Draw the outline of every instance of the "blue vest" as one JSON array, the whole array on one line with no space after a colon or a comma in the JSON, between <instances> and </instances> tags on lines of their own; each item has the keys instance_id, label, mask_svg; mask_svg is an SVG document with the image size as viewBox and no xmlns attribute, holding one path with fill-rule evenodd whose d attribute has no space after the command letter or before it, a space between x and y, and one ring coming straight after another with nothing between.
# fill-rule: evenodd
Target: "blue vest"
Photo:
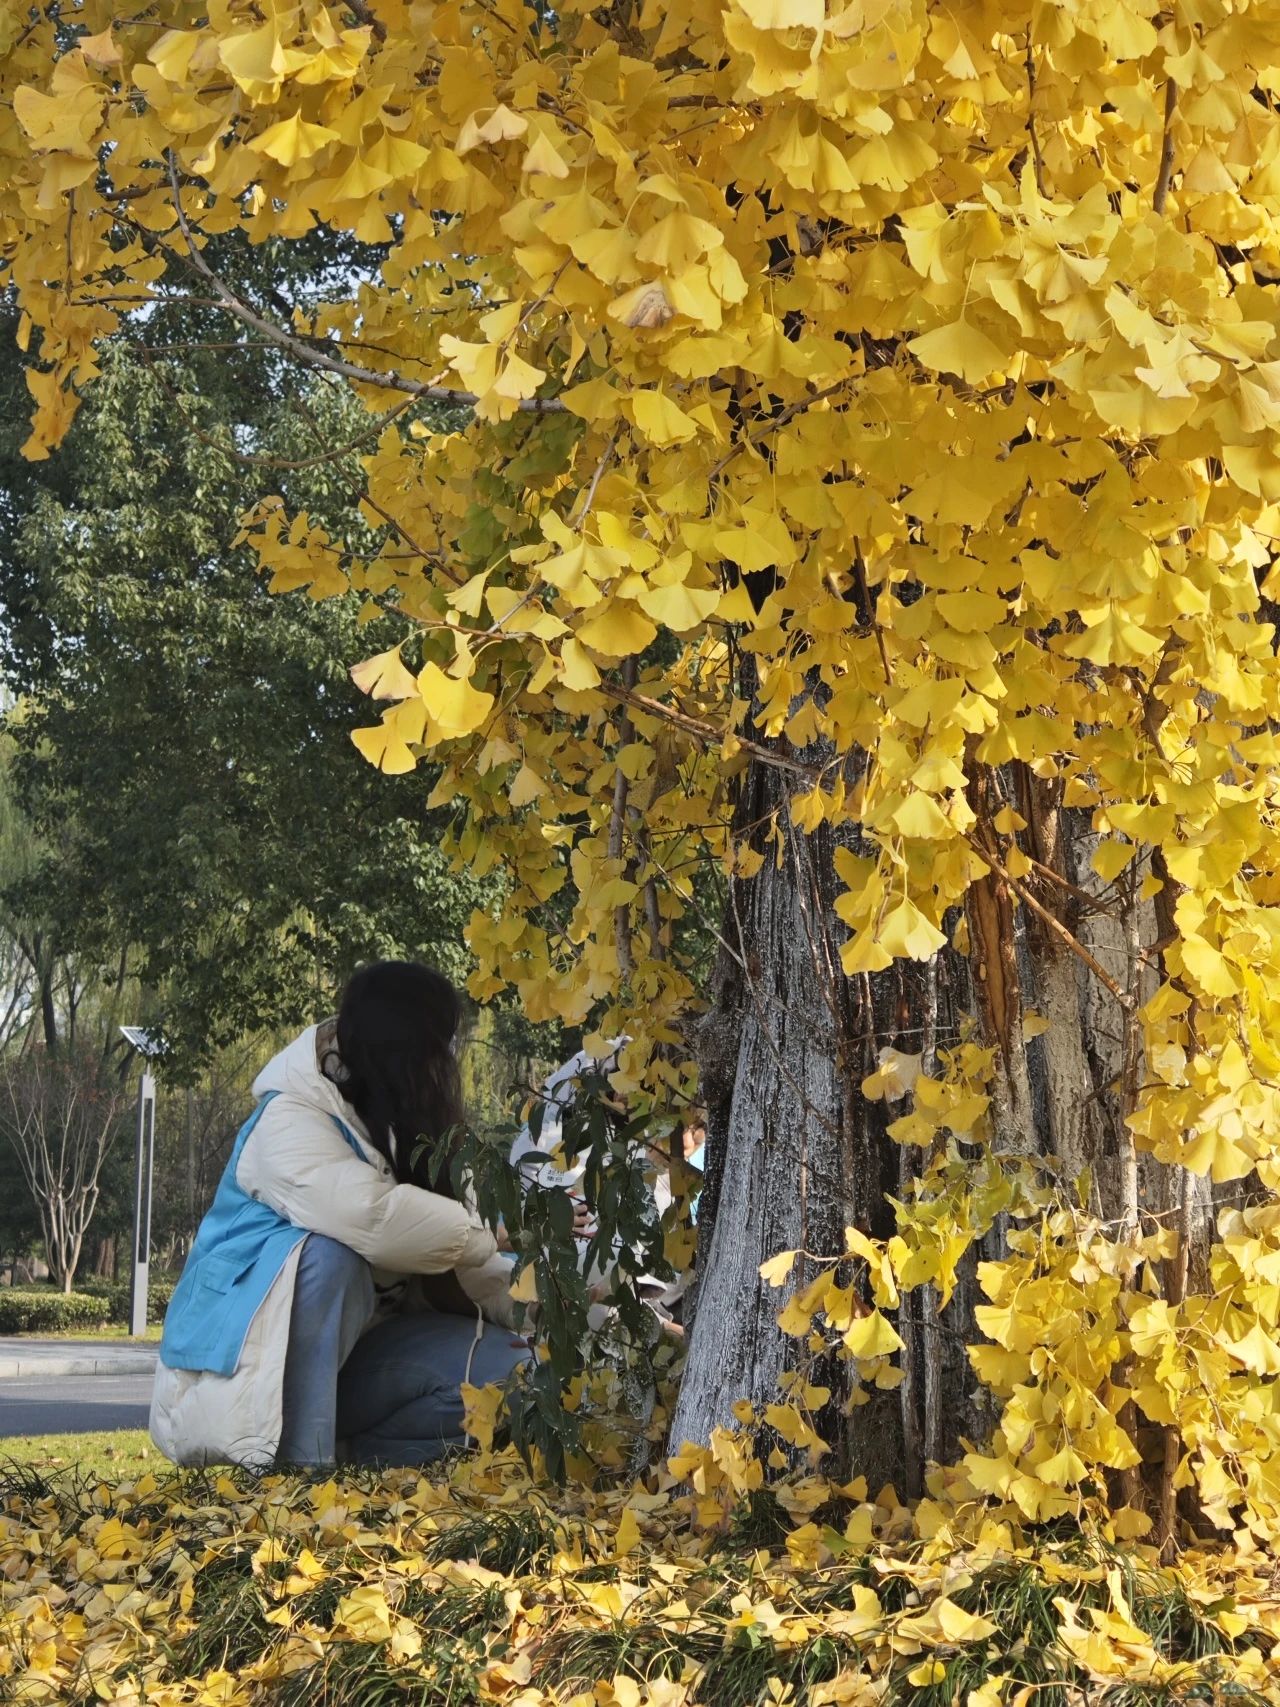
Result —
<instances>
[{"instance_id":1,"label":"blue vest","mask_svg":"<svg viewBox=\"0 0 1280 1707\"><path fill-rule=\"evenodd\" d=\"M293 1250L307 1237L307 1229L296 1226L267 1205L247 1195L236 1181L237 1168L245 1144L275 1092L265 1095L240 1130L211 1207L203 1218L166 1314L159 1359L170 1369L211 1372L227 1377L235 1372L253 1319ZM353 1133L334 1115L333 1120L356 1155L367 1161Z\"/></svg>"}]
</instances>

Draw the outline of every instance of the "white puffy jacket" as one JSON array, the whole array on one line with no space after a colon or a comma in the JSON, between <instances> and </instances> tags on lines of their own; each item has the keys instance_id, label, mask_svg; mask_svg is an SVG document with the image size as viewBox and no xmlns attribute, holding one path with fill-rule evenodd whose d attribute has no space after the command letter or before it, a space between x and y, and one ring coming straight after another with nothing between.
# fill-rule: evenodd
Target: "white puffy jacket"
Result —
<instances>
[{"instance_id":1,"label":"white puffy jacket","mask_svg":"<svg viewBox=\"0 0 1280 1707\"><path fill-rule=\"evenodd\" d=\"M399 1277L453 1273L467 1296L489 1320L512 1327L511 1264L469 1206L394 1179L391 1167L370 1142L359 1117L320 1067L320 1051L333 1048L331 1023L309 1029L273 1059L253 1083L255 1099L276 1091L244 1146L236 1173L240 1188L302 1229L329 1236L368 1260L380 1288ZM242 1463L258 1466L273 1459L281 1436L283 1376L299 1248L292 1253L251 1323L236 1371L230 1376L157 1367L150 1417L151 1437L162 1452L179 1464ZM366 1160L355 1155L334 1123L335 1115L357 1136Z\"/></svg>"}]
</instances>

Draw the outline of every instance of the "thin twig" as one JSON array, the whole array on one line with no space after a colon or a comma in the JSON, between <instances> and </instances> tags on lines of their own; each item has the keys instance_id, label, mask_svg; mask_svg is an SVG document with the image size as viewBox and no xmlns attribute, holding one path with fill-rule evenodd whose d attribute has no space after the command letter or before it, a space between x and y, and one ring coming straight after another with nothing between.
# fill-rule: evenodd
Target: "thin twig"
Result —
<instances>
[{"instance_id":1,"label":"thin twig","mask_svg":"<svg viewBox=\"0 0 1280 1707\"><path fill-rule=\"evenodd\" d=\"M825 773L786 756L735 732L718 728L713 724L627 688L620 684L602 681L600 690L609 697L647 715L653 716L673 724L704 746L720 746L731 738L739 748L766 764L798 776L814 785L820 784Z\"/></svg>"},{"instance_id":2,"label":"thin twig","mask_svg":"<svg viewBox=\"0 0 1280 1707\"><path fill-rule=\"evenodd\" d=\"M855 376L849 376L790 404L763 422L756 431L739 439L712 468L707 477L707 484L711 486L739 452L748 447L753 448L786 425L797 416L836 394L852 383Z\"/></svg>"},{"instance_id":3,"label":"thin twig","mask_svg":"<svg viewBox=\"0 0 1280 1707\"><path fill-rule=\"evenodd\" d=\"M965 839L974 850L1009 886L1021 901L1025 903L1093 973L1126 1012L1134 1005L1133 998L1106 970L1064 924L1012 875L990 848L968 835Z\"/></svg>"},{"instance_id":4,"label":"thin twig","mask_svg":"<svg viewBox=\"0 0 1280 1707\"><path fill-rule=\"evenodd\" d=\"M354 15L360 23L368 26L379 43L385 41L387 32L385 24L374 15L365 0L343 0L344 8Z\"/></svg>"},{"instance_id":5,"label":"thin twig","mask_svg":"<svg viewBox=\"0 0 1280 1707\"><path fill-rule=\"evenodd\" d=\"M330 355L292 335L260 315L238 298L209 267L201 254L181 204L181 193L172 149L166 158L178 222L191 263L212 287L223 309L302 363L338 375L355 383L399 391L414 398L423 398L460 407L471 407L479 402L479 395L432 383L412 380L394 370L379 372ZM567 412L566 405L558 398L526 398L515 405L520 412L544 414Z\"/></svg>"},{"instance_id":6,"label":"thin twig","mask_svg":"<svg viewBox=\"0 0 1280 1707\"><path fill-rule=\"evenodd\" d=\"M579 526L586 520L591 511L600 482L613 455L621 428L616 426L598 463L586 492L582 513L576 519Z\"/></svg>"},{"instance_id":7,"label":"thin twig","mask_svg":"<svg viewBox=\"0 0 1280 1707\"><path fill-rule=\"evenodd\" d=\"M412 399L405 398L374 418L363 431L345 443L305 459L288 459L239 451L200 428L184 406L180 394L168 381L154 358L177 346L152 346L140 344L134 346L192 433L198 440L238 465L268 468L279 471L303 471L322 464L341 460L372 438L377 436L412 404ZM248 347L238 343L224 347L239 350Z\"/></svg>"},{"instance_id":8,"label":"thin twig","mask_svg":"<svg viewBox=\"0 0 1280 1707\"><path fill-rule=\"evenodd\" d=\"M629 716L625 706L618 718L618 753L607 849L609 861L619 865L622 860L629 783L621 759L621 751L629 743L633 732ZM614 936L619 968L624 978L629 977L634 970L629 903L623 902L614 908ZM634 689L639 662L633 655L624 661L621 672L623 686L628 690Z\"/></svg>"},{"instance_id":9,"label":"thin twig","mask_svg":"<svg viewBox=\"0 0 1280 1707\"><path fill-rule=\"evenodd\" d=\"M859 541L855 538L853 545L853 563L859 594L865 604L869 624L875 633L886 682L891 688L893 684L891 669L883 633L876 616L868 581L865 564Z\"/></svg>"},{"instance_id":10,"label":"thin twig","mask_svg":"<svg viewBox=\"0 0 1280 1707\"><path fill-rule=\"evenodd\" d=\"M1078 886L1051 866L1032 856L1027 855L1029 862L1041 876L1057 885L1078 901L1085 910L1091 913L1111 914L1111 908L1100 900L1099 896Z\"/></svg>"},{"instance_id":11,"label":"thin twig","mask_svg":"<svg viewBox=\"0 0 1280 1707\"><path fill-rule=\"evenodd\" d=\"M1034 107L1036 89L1035 68L1030 26L1028 26L1025 63L1028 89L1028 113L1026 127L1031 147L1035 180L1039 194L1047 199L1044 161L1036 127Z\"/></svg>"},{"instance_id":12,"label":"thin twig","mask_svg":"<svg viewBox=\"0 0 1280 1707\"><path fill-rule=\"evenodd\" d=\"M1164 213L1174 167L1174 144L1172 127L1175 114L1178 94L1177 82L1172 78L1166 80L1163 132L1159 170L1153 194L1153 210L1158 214Z\"/></svg>"}]
</instances>

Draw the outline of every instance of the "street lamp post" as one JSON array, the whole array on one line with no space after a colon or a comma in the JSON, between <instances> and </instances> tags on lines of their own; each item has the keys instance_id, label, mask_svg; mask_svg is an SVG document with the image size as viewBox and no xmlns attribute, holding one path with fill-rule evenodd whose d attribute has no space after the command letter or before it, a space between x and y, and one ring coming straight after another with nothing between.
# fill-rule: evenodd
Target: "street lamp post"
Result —
<instances>
[{"instance_id":1,"label":"street lamp post","mask_svg":"<svg viewBox=\"0 0 1280 1707\"><path fill-rule=\"evenodd\" d=\"M163 1053L163 1045L149 1033L138 1027L120 1027L121 1032L128 1043L144 1060L138 1091L136 1129L135 1184L130 1302L130 1333L136 1337L143 1336L147 1327L151 1216L155 1131L155 1084L150 1068L151 1060Z\"/></svg>"}]
</instances>

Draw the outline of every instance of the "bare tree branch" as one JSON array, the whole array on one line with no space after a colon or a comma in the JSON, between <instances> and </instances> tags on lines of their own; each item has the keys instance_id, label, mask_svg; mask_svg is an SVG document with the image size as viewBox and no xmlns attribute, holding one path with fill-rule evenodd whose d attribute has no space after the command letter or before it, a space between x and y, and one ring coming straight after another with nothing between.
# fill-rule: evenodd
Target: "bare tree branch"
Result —
<instances>
[{"instance_id":1,"label":"bare tree branch","mask_svg":"<svg viewBox=\"0 0 1280 1707\"><path fill-rule=\"evenodd\" d=\"M121 1089L102 1070L101 1063L88 1054L54 1056L41 1047L0 1067L0 1132L13 1148L38 1211L50 1269L63 1291L70 1291L87 1232L98 1204L103 1166L120 1132Z\"/></svg>"}]
</instances>

